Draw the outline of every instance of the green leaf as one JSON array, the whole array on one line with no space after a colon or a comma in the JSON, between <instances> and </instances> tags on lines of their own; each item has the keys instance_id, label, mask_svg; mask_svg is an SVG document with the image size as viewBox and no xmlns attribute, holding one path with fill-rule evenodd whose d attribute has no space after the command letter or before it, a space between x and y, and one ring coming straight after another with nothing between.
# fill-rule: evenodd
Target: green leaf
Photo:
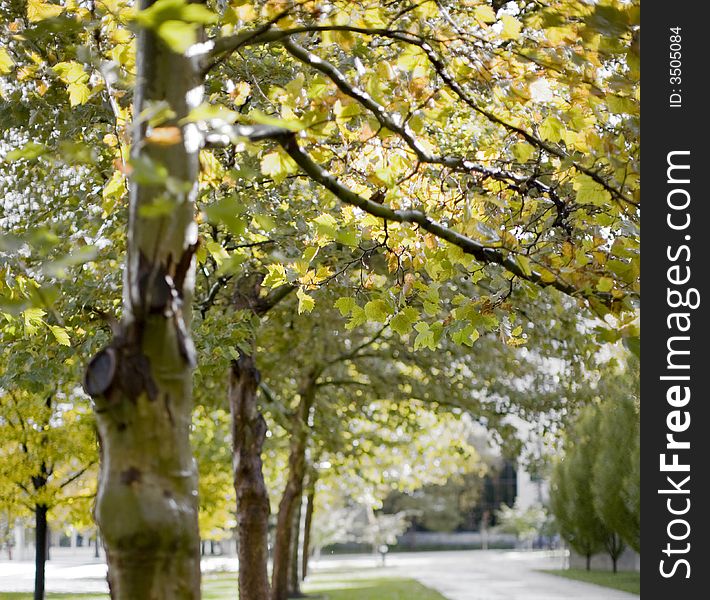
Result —
<instances>
[{"instance_id":1,"label":"green leaf","mask_svg":"<svg viewBox=\"0 0 710 600\"><path fill-rule=\"evenodd\" d=\"M463 328L451 334L451 338L455 343L471 347L480 336L480 334L476 328L472 324L468 324Z\"/></svg>"},{"instance_id":2,"label":"green leaf","mask_svg":"<svg viewBox=\"0 0 710 600\"><path fill-rule=\"evenodd\" d=\"M48 148L42 144L34 142L28 142L25 146L7 153L5 157L6 161L10 162L22 159L27 160L35 160L40 156L48 152Z\"/></svg>"},{"instance_id":3,"label":"green leaf","mask_svg":"<svg viewBox=\"0 0 710 600\"><path fill-rule=\"evenodd\" d=\"M327 238L329 240L333 240L336 238L338 231L338 224L335 218L328 214L325 213L320 215L313 220L316 226L316 230L320 236Z\"/></svg>"},{"instance_id":4,"label":"green leaf","mask_svg":"<svg viewBox=\"0 0 710 600\"><path fill-rule=\"evenodd\" d=\"M187 0L158 0L148 8L139 12L135 16L135 21L145 27L154 29L168 21L182 21L186 23L205 24L215 23L219 17L205 6L201 4L188 3Z\"/></svg>"},{"instance_id":5,"label":"green leaf","mask_svg":"<svg viewBox=\"0 0 710 600\"><path fill-rule=\"evenodd\" d=\"M58 63L51 68L65 84L66 82L70 101L70 105L73 106L84 104L90 97L91 91L87 85L89 78L89 74L85 72L83 66L79 63L75 61L67 61Z\"/></svg>"},{"instance_id":6,"label":"green leaf","mask_svg":"<svg viewBox=\"0 0 710 600\"><path fill-rule=\"evenodd\" d=\"M477 19L485 23L492 23L496 21L496 13L491 6L482 5L484 6L477 6L474 11L474 14Z\"/></svg>"},{"instance_id":7,"label":"green leaf","mask_svg":"<svg viewBox=\"0 0 710 600\"><path fill-rule=\"evenodd\" d=\"M503 15L500 20L503 24L502 35L503 39L516 39L519 37L522 27L522 23L514 17L509 15Z\"/></svg>"},{"instance_id":8,"label":"green leaf","mask_svg":"<svg viewBox=\"0 0 710 600\"><path fill-rule=\"evenodd\" d=\"M341 297L334 303L334 307L338 309L341 315L341 316L345 316L351 313L351 312L356 305L355 299L350 297Z\"/></svg>"},{"instance_id":9,"label":"green leaf","mask_svg":"<svg viewBox=\"0 0 710 600\"><path fill-rule=\"evenodd\" d=\"M136 182L140 184L147 185L160 186L165 184L168 177L168 173L167 169L164 165L159 163L144 155L142 156L136 156L130 159L128 163L132 169L131 174L131 178Z\"/></svg>"},{"instance_id":10,"label":"green leaf","mask_svg":"<svg viewBox=\"0 0 710 600\"><path fill-rule=\"evenodd\" d=\"M276 222L274 218L269 215L263 214L254 214L253 218L257 225L266 232L270 232L272 230L276 227Z\"/></svg>"},{"instance_id":11,"label":"green leaf","mask_svg":"<svg viewBox=\"0 0 710 600\"><path fill-rule=\"evenodd\" d=\"M85 83L70 83L67 88L70 104L72 107L85 104L88 100L91 94L90 88Z\"/></svg>"},{"instance_id":12,"label":"green leaf","mask_svg":"<svg viewBox=\"0 0 710 600\"><path fill-rule=\"evenodd\" d=\"M306 263L310 264L317 254L318 254L319 248L318 246L308 246L303 253L303 259Z\"/></svg>"},{"instance_id":13,"label":"green leaf","mask_svg":"<svg viewBox=\"0 0 710 600\"><path fill-rule=\"evenodd\" d=\"M67 83L84 82L88 81L89 77L88 73L86 73L82 65L75 61L66 61L55 64L52 69L60 78L63 82Z\"/></svg>"},{"instance_id":14,"label":"green leaf","mask_svg":"<svg viewBox=\"0 0 710 600\"><path fill-rule=\"evenodd\" d=\"M539 130L540 136L545 140L556 142L560 142L564 128L561 122L556 117L548 116L542 123Z\"/></svg>"},{"instance_id":15,"label":"green leaf","mask_svg":"<svg viewBox=\"0 0 710 600\"><path fill-rule=\"evenodd\" d=\"M385 323L390 314L390 309L387 303L381 299L377 299L366 303L364 307L365 313L368 319L376 322Z\"/></svg>"},{"instance_id":16,"label":"green leaf","mask_svg":"<svg viewBox=\"0 0 710 600\"><path fill-rule=\"evenodd\" d=\"M204 209L208 219L211 223L218 224L222 224L233 234L238 236L244 233L247 225L241 215L243 211L243 206L236 196L229 196L209 205Z\"/></svg>"},{"instance_id":17,"label":"green leaf","mask_svg":"<svg viewBox=\"0 0 710 600\"><path fill-rule=\"evenodd\" d=\"M174 20L169 20L160 24L156 29L157 34L173 52L181 54L197 42L197 24Z\"/></svg>"},{"instance_id":18,"label":"green leaf","mask_svg":"<svg viewBox=\"0 0 710 600\"><path fill-rule=\"evenodd\" d=\"M598 291L603 292L608 292L613 289L614 283L612 279L607 277L601 277L597 283L596 287Z\"/></svg>"},{"instance_id":19,"label":"green leaf","mask_svg":"<svg viewBox=\"0 0 710 600\"><path fill-rule=\"evenodd\" d=\"M640 336L624 337L623 342L626 348L631 352L638 358L641 358Z\"/></svg>"},{"instance_id":20,"label":"green leaf","mask_svg":"<svg viewBox=\"0 0 710 600\"><path fill-rule=\"evenodd\" d=\"M367 322L367 317L363 308L359 306L355 305L352 309L352 313L351 318L346 325L346 329L350 330L354 328Z\"/></svg>"},{"instance_id":21,"label":"green leaf","mask_svg":"<svg viewBox=\"0 0 710 600\"><path fill-rule=\"evenodd\" d=\"M530 259L525 255L519 254L515 254L515 261L525 276L531 276L532 270L530 264Z\"/></svg>"},{"instance_id":22,"label":"green leaf","mask_svg":"<svg viewBox=\"0 0 710 600\"><path fill-rule=\"evenodd\" d=\"M390 328L401 336L407 335L411 332L413 325L419 317L418 311L412 307L406 307L394 316L390 322Z\"/></svg>"},{"instance_id":23,"label":"green leaf","mask_svg":"<svg viewBox=\"0 0 710 600\"><path fill-rule=\"evenodd\" d=\"M528 161L533 155L535 151L534 147L532 145L525 142L520 142L513 145L511 149L514 156L518 162L524 163Z\"/></svg>"},{"instance_id":24,"label":"green leaf","mask_svg":"<svg viewBox=\"0 0 710 600\"><path fill-rule=\"evenodd\" d=\"M305 124L298 120L292 119L281 119L281 118L268 115L256 109L249 111L247 116L248 120L256 124L268 125L282 128L294 131L298 131L304 128Z\"/></svg>"},{"instance_id":25,"label":"green leaf","mask_svg":"<svg viewBox=\"0 0 710 600\"><path fill-rule=\"evenodd\" d=\"M159 196L149 204L141 205L138 210L138 214L142 217L149 218L156 218L165 216L171 214L175 209L175 204L168 196Z\"/></svg>"},{"instance_id":26,"label":"green leaf","mask_svg":"<svg viewBox=\"0 0 710 600\"><path fill-rule=\"evenodd\" d=\"M421 321L415 325L415 330L419 331L414 341L414 349L417 350L424 347L428 348L432 351L436 349L436 344L433 330L429 326L426 322Z\"/></svg>"},{"instance_id":27,"label":"green leaf","mask_svg":"<svg viewBox=\"0 0 710 600\"><path fill-rule=\"evenodd\" d=\"M26 334L31 335L35 334L42 323L43 325L43 317L47 314L43 309L36 307L31 307L23 311L24 326Z\"/></svg>"},{"instance_id":28,"label":"green leaf","mask_svg":"<svg viewBox=\"0 0 710 600\"><path fill-rule=\"evenodd\" d=\"M589 176L585 174L578 174L574 179L573 187L577 193L576 199L579 204L592 204L598 206L605 206L610 202L611 196L608 191L603 188L603 186L595 181Z\"/></svg>"},{"instance_id":29,"label":"green leaf","mask_svg":"<svg viewBox=\"0 0 710 600\"><path fill-rule=\"evenodd\" d=\"M195 122L217 120L232 124L238 119L238 113L229 109L222 105L204 102L192 109L186 117L180 120L180 124Z\"/></svg>"},{"instance_id":30,"label":"green leaf","mask_svg":"<svg viewBox=\"0 0 710 600\"><path fill-rule=\"evenodd\" d=\"M119 170L115 170L111 177L104 187L102 193L103 201L102 208L106 214L109 214L126 191L126 186L124 176Z\"/></svg>"},{"instance_id":31,"label":"green leaf","mask_svg":"<svg viewBox=\"0 0 710 600\"><path fill-rule=\"evenodd\" d=\"M60 6L39 0L27 0L27 17L30 22L37 22L59 16L64 9Z\"/></svg>"},{"instance_id":32,"label":"green leaf","mask_svg":"<svg viewBox=\"0 0 710 600\"><path fill-rule=\"evenodd\" d=\"M67 269L70 267L80 265L95 259L98 253L97 248L91 245L87 245L81 247L67 255L49 263L45 263L42 270L45 275L58 278L65 278L68 274Z\"/></svg>"}]
</instances>

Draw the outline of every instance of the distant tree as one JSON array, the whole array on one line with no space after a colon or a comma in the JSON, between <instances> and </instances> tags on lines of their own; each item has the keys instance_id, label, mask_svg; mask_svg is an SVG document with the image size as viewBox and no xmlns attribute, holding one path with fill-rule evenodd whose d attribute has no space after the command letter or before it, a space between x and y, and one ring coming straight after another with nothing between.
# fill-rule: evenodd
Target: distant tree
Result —
<instances>
[{"instance_id":1,"label":"distant tree","mask_svg":"<svg viewBox=\"0 0 710 600\"><path fill-rule=\"evenodd\" d=\"M604 548L607 539L611 534L594 510L591 475L596 453L597 420L594 407L588 407L582 411L572 430L568 434L565 441L565 457L557 463L553 472L550 505L555 516L562 536L576 552L586 557L586 569L590 570L592 556Z\"/></svg>"},{"instance_id":2,"label":"distant tree","mask_svg":"<svg viewBox=\"0 0 710 600\"><path fill-rule=\"evenodd\" d=\"M639 484L639 419L637 385L637 371L611 377L604 391L608 395L599 408L597 415L599 423L598 450L594 463L592 473L593 484L592 489L594 509L606 526L636 551L640 552L640 521L638 488ZM612 555L612 560L616 572L616 557Z\"/></svg>"},{"instance_id":3,"label":"distant tree","mask_svg":"<svg viewBox=\"0 0 710 600\"><path fill-rule=\"evenodd\" d=\"M500 532L512 533L528 547L532 547L532 544L537 536L540 535L546 524L547 516L545 508L541 504L536 504L523 508L516 502L513 507L502 505L498 511L496 516L499 524L497 528Z\"/></svg>"},{"instance_id":4,"label":"distant tree","mask_svg":"<svg viewBox=\"0 0 710 600\"><path fill-rule=\"evenodd\" d=\"M87 403L56 390L46 390L43 395L19 389L0 389L0 510L12 512L19 516L33 514L35 521L35 600L43 600L45 595L45 567L48 544L48 517L51 510L63 507L65 519L86 522L95 493L96 467L98 460L93 418Z\"/></svg>"}]
</instances>

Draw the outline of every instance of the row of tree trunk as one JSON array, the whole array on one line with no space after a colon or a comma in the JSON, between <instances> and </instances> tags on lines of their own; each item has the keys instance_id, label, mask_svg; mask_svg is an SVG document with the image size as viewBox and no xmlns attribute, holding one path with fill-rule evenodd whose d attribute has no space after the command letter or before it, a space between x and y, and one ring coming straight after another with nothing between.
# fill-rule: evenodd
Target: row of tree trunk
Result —
<instances>
[{"instance_id":1,"label":"row of tree trunk","mask_svg":"<svg viewBox=\"0 0 710 600\"><path fill-rule=\"evenodd\" d=\"M307 469L306 452L308 444L309 418L315 397L316 375L312 374L305 378L299 393L299 402L293 418L286 487L280 502L277 517L273 557L273 569L270 589L267 574L269 499L263 476L261 453L267 428L264 418L259 411L257 398L259 375L253 356L242 355L231 365L229 396L233 425L234 479L237 501L237 516L239 536L239 597L251 600L282 600L301 596L300 583L306 574L313 514L314 485L309 486L302 541L301 536L302 506Z\"/></svg>"}]
</instances>

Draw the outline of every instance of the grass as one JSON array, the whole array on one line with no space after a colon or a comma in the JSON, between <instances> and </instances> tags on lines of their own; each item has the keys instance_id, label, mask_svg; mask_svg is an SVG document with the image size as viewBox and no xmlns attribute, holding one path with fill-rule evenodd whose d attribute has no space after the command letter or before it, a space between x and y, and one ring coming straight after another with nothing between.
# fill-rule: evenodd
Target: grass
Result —
<instances>
[{"instance_id":1,"label":"grass","mask_svg":"<svg viewBox=\"0 0 710 600\"><path fill-rule=\"evenodd\" d=\"M317 596L325 600L445 600L443 596L413 580L388 578L369 579L361 578L362 579L339 580L336 587L333 582L313 583L305 587L305 592L315 598Z\"/></svg>"},{"instance_id":2,"label":"grass","mask_svg":"<svg viewBox=\"0 0 710 600\"><path fill-rule=\"evenodd\" d=\"M627 592L635 594L640 594L640 572L618 572L615 574L608 571L599 571L597 570L587 571L583 569L569 569L567 570L547 570L543 572L576 580L594 584Z\"/></svg>"},{"instance_id":3,"label":"grass","mask_svg":"<svg viewBox=\"0 0 710 600\"><path fill-rule=\"evenodd\" d=\"M314 600L445 600L443 596L410 579L380 578L351 578L346 579L316 578L304 587L304 591ZM235 573L221 573L205 576L203 586L203 600L235 600L237 578ZM93 594L81 594L47 593L47 600L67 600L71 599L90 600L107 600L109 596ZM32 593L0 593L0 600L32 600Z\"/></svg>"}]
</instances>

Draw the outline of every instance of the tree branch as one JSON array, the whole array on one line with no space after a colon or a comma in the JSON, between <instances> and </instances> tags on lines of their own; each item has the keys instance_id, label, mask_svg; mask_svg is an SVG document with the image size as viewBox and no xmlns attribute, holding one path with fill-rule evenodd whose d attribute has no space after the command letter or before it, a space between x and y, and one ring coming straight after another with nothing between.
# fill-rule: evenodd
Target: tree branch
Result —
<instances>
[{"instance_id":1,"label":"tree branch","mask_svg":"<svg viewBox=\"0 0 710 600\"><path fill-rule=\"evenodd\" d=\"M343 202L357 207L370 214L391 222L408 223L416 224L422 229L458 247L484 264L495 264L501 266L521 279L535 284L541 287L552 287L572 297L581 297L595 300L608 307L614 302L611 294L594 290L582 290L558 278L549 281L544 279L541 274L532 270L528 271L515 261L513 253L500 249L488 247L432 219L424 212L417 210L396 210L365 198L354 192L318 164L297 143L296 135L288 129L271 126L237 126L230 128L235 132L233 138L245 137L251 141L271 139L279 143L285 151L311 179L327 189Z\"/></svg>"},{"instance_id":2,"label":"tree branch","mask_svg":"<svg viewBox=\"0 0 710 600\"><path fill-rule=\"evenodd\" d=\"M324 363L326 367L338 363L357 358L360 351L368 347L377 341L389 326L389 322L387 322L370 338L354 348L349 352L340 355Z\"/></svg>"},{"instance_id":3,"label":"tree branch","mask_svg":"<svg viewBox=\"0 0 710 600\"><path fill-rule=\"evenodd\" d=\"M432 155L422 145L406 122L401 122L399 116L391 114L364 91L349 84L346 78L334 65L310 52L289 38L285 38L282 43L285 49L293 56L302 62L327 76L341 92L357 101L374 115L381 126L399 135L415 154L419 162L444 166L453 170L467 173L474 172L499 181L512 182L516 184L534 188L547 195L556 206L564 212L569 210L552 187L535 178L501 169L482 166L462 157ZM521 191L518 186L517 191Z\"/></svg>"},{"instance_id":4,"label":"tree branch","mask_svg":"<svg viewBox=\"0 0 710 600\"><path fill-rule=\"evenodd\" d=\"M83 475L87 470L93 466L94 462L93 461L81 469L65 481L58 486L62 489L69 485Z\"/></svg>"}]
</instances>

